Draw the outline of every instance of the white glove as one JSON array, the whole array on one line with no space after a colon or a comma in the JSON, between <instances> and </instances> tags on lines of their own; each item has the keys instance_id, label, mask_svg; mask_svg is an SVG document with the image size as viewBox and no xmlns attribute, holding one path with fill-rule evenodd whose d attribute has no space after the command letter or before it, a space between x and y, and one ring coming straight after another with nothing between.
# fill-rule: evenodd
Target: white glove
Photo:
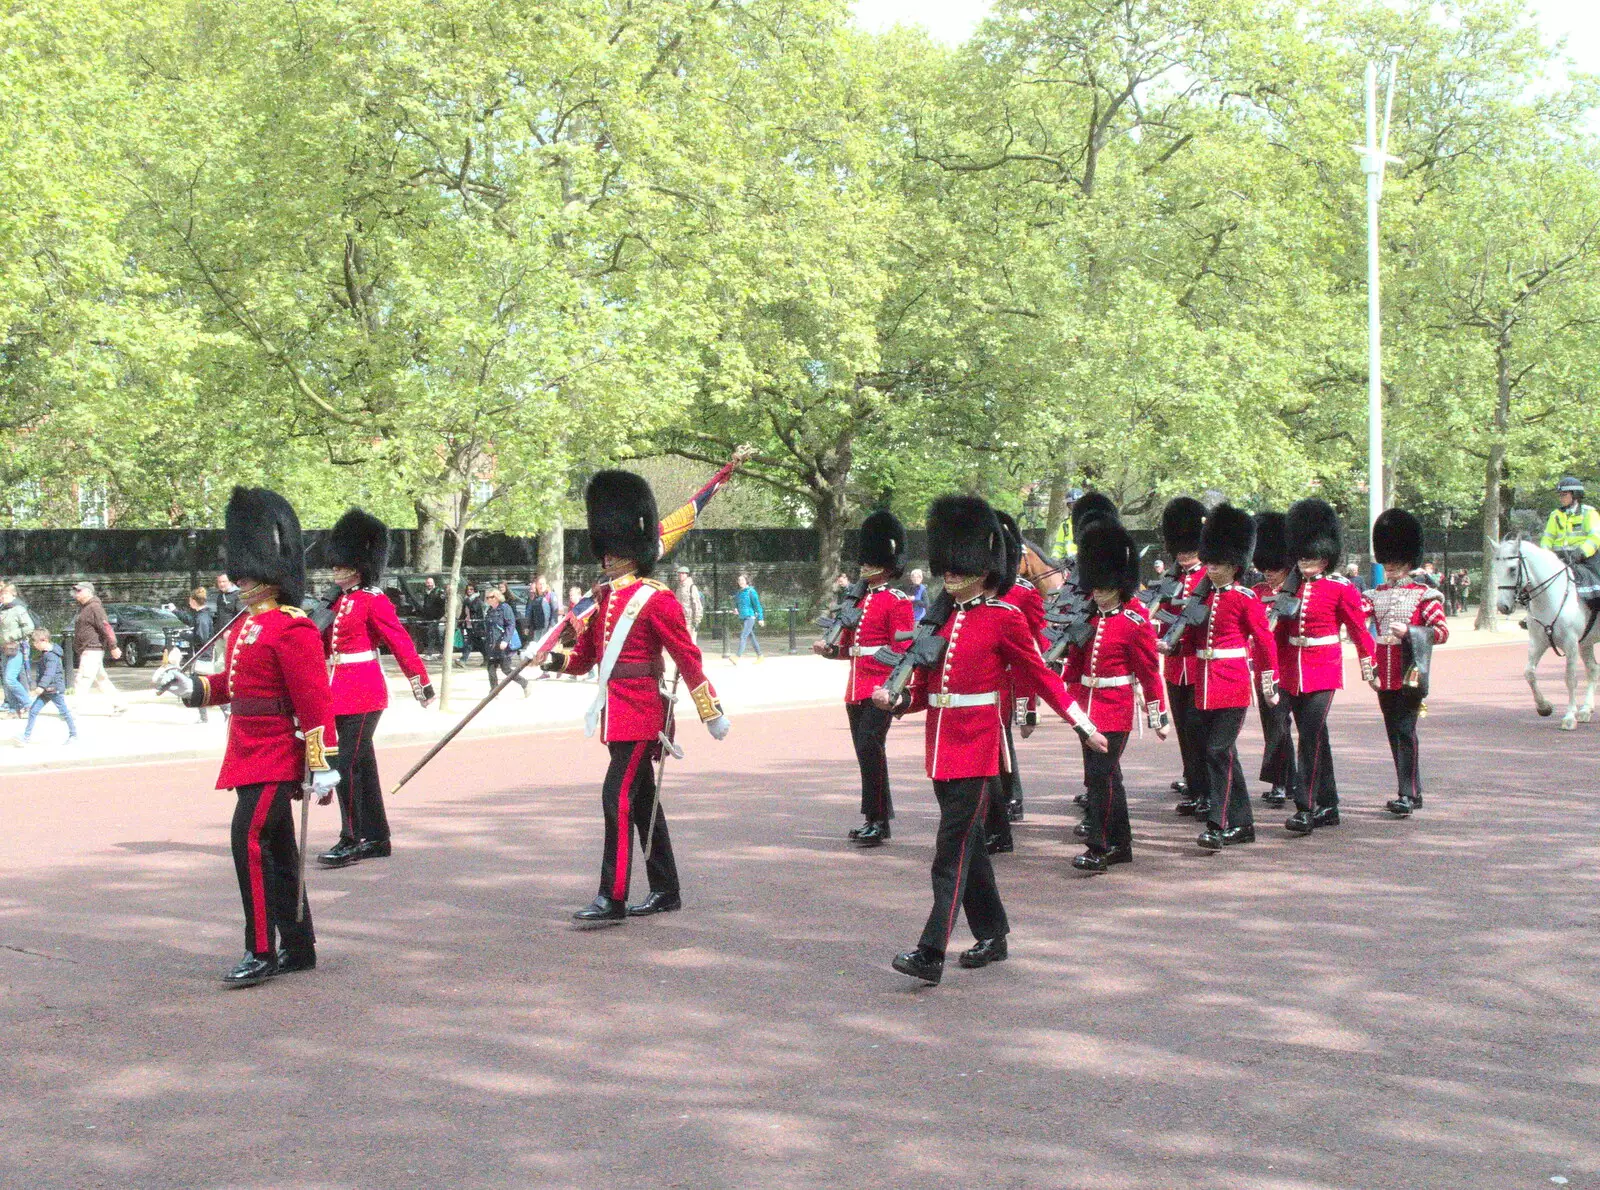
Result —
<instances>
[{"instance_id":1,"label":"white glove","mask_svg":"<svg viewBox=\"0 0 1600 1190\"><path fill-rule=\"evenodd\" d=\"M720 715L706 722L706 727L713 738L720 741L726 738L731 728L731 721L724 715Z\"/></svg>"},{"instance_id":2,"label":"white glove","mask_svg":"<svg viewBox=\"0 0 1600 1190\"><path fill-rule=\"evenodd\" d=\"M158 695L173 690L182 701L191 697L195 689L195 680L176 666L163 666L156 670L152 677L152 684Z\"/></svg>"},{"instance_id":3,"label":"white glove","mask_svg":"<svg viewBox=\"0 0 1600 1190\"><path fill-rule=\"evenodd\" d=\"M307 790L316 795L319 804L327 805L331 800L334 792L340 781L340 773L334 769L329 769L311 772Z\"/></svg>"}]
</instances>

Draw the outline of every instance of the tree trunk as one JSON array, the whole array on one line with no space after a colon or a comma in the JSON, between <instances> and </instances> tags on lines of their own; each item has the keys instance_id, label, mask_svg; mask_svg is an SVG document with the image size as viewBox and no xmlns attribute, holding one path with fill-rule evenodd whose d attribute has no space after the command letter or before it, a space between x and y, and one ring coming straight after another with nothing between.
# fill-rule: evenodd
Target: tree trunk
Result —
<instances>
[{"instance_id":1,"label":"tree trunk","mask_svg":"<svg viewBox=\"0 0 1600 1190\"><path fill-rule=\"evenodd\" d=\"M815 525L818 535L818 557L814 595L819 607L831 597L833 580L840 570L846 509L843 483L828 485L817 491L814 499Z\"/></svg>"},{"instance_id":2,"label":"tree trunk","mask_svg":"<svg viewBox=\"0 0 1600 1190\"><path fill-rule=\"evenodd\" d=\"M1044 549L1053 554L1055 541L1063 523L1069 514L1067 503L1067 495L1069 491L1068 479L1064 471L1051 475L1049 490L1044 540L1038 544Z\"/></svg>"},{"instance_id":3,"label":"tree trunk","mask_svg":"<svg viewBox=\"0 0 1600 1190\"><path fill-rule=\"evenodd\" d=\"M416 554L413 560L413 569L426 573L437 573L443 569L443 546L445 530L442 519L421 501L414 501L414 508L417 520L417 531Z\"/></svg>"},{"instance_id":4,"label":"tree trunk","mask_svg":"<svg viewBox=\"0 0 1600 1190\"><path fill-rule=\"evenodd\" d=\"M558 513L553 520L540 531L538 545L539 573L549 584L558 601L565 603L564 556L564 525Z\"/></svg>"},{"instance_id":5,"label":"tree trunk","mask_svg":"<svg viewBox=\"0 0 1600 1190\"><path fill-rule=\"evenodd\" d=\"M1475 628L1493 632L1498 628L1497 595L1494 573L1494 554L1500 535L1501 492L1507 448L1506 443L1511 395L1511 321L1503 315L1496 341L1497 398L1493 423L1494 436L1486 462L1484 494L1482 504L1482 532L1483 558L1480 582L1480 607L1475 620Z\"/></svg>"}]
</instances>

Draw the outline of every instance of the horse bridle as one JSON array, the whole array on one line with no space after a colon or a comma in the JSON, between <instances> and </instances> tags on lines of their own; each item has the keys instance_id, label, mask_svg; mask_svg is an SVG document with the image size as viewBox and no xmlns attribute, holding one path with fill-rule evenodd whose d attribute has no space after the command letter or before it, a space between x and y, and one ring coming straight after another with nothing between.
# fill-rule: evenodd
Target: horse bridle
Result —
<instances>
[{"instance_id":1,"label":"horse bridle","mask_svg":"<svg viewBox=\"0 0 1600 1190\"><path fill-rule=\"evenodd\" d=\"M1516 540L1517 548L1517 567L1515 581L1511 584L1497 584L1497 591L1512 591L1514 595L1514 605L1529 607L1529 619L1543 630L1547 638L1553 645L1554 639L1552 629L1576 587L1575 578L1572 587L1564 589L1562 601L1558 605L1550 623L1546 624L1532 615L1531 606L1533 600L1559 579L1572 576L1570 564L1564 562L1561 568L1537 584L1530 583L1527 572L1525 555L1522 549L1523 541L1519 536Z\"/></svg>"}]
</instances>

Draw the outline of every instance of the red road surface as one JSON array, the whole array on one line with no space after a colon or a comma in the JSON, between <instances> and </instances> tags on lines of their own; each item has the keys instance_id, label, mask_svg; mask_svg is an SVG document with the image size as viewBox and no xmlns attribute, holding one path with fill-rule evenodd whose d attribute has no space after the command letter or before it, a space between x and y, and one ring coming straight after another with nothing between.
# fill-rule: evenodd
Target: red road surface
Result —
<instances>
[{"instance_id":1,"label":"red road surface","mask_svg":"<svg viewBox=\"0 0 1600 1190\"><path fill-rule=\"evenodd\" d=\"M1206 857L1164 790L1176 767L1174 745L1136 740L1127 759L1137 863L1093 879L1070 872L1066 801L1081 777L1072 735L1058 725L1022 745L1030 817L998 873L1013 925L1011 960L926 990L888 969L925 917L934 815L916 723L890 736L900 815L890 847L862 853L843 841L858 799L842 709L744 716L724 746L689 731L690 759L672 768L664 795L685 880L685 912L592 934L570 931L567 915L595 892L603 750L577 733L459 743L391 805L395 856L311 879L322 967L251 990L224 992L216 979L244 949L226 831L233 795L210 790L214 764L106 769L9 783L0 851L0 1183L8 1187L1279 1187L1297 1189L1600 1185L1600 1065L1595 757L1600 723L1566 735L1532 714L1516 646L1440 653L1423 740L1429 802L1407 823L1381 812L1394 780L1372 694L1347 689L1332 717L1346 825L1297 840L1262 810L1260 843ZM314 842L333 841L335 814L315 811ZM380 757L391 779L421 750ZM1252 723L1246 767L1260 759Z\"/></svg>"}]
</instances>

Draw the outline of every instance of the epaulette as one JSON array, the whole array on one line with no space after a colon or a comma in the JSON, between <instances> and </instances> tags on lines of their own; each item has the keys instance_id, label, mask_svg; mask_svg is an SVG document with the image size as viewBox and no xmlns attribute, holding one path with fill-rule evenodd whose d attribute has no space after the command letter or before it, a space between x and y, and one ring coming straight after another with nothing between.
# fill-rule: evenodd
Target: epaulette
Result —
<instances>
[{"instance_id":1,"label":"epaulette","mask_svg":"<svg viewBox=\"0 0 1600 1190\"><path fill-rule=\"evenodd\" d=\"M908 601L912 601L912 596L900 589L892 586L891 587L883 588L897 598L903 600Z\"/></svg>"},{"instance_id":2,"label":"epaulette","mask_svg":"<svg viewBox=\"0 0 1600 1190\"><path fill-rule=\"evenodd\" d=\"M659 580L649 577L638 580L641 584L662 591L667 591L671 589L664 583Z\"/></svg>"},{"instance_id":3,"label":"epaulette","mask_svg":"<svg viewBox=\"0 0 1600 1190\"><path fill-rule=\"evenodd\" d=\"M1016 606L1001 599L991 597L984 600L985 606L992 606L1001 607L1016 612L1020 615L1021 611Z\"/></svg>"},{"instance_id":4,"label":"epaulette","mask_svg":"<svg viewBox=\"0 0 1600 1190\"><path fill-rule=\"evenodd\" d=\"M1135 610L1129 607L1125 606L1121 609L1121 614L1138 624L1143 625L1148 622L1145 618Z\"/></svg>"},{"instance_id":5,"label":"epaulette","mask_svg":"<svg viewBox=\"0 0 1600 1190\"><path fill-rule=\"evenodd\" d=\"M297 605L279 605L277 609L293 618L299 618L308 617L308 613L302 608Z\"/></svg>"},{"instance_id":6,"label":"epaulette","mask_svg":"<svg viewBox=\"0 0 1600 1190\"><path fill-rule=\"evenodd\" d=\"M1349 586L1352 585L1350 579L1342 575L1336 574L1325 574L1321 577Z\"/></svg>"},{"instance_id":7,"label":"epaulette","mask_svg":"<svg viewBox=\"0 0 1600 1190\"><path fill-rule=\"evenodd\" d=\"M1029 589L1036 589L1034 584L1029 580L1020 576L1014 580L1014 586L1023 587Z\"/></svg>"}]
</instances>

